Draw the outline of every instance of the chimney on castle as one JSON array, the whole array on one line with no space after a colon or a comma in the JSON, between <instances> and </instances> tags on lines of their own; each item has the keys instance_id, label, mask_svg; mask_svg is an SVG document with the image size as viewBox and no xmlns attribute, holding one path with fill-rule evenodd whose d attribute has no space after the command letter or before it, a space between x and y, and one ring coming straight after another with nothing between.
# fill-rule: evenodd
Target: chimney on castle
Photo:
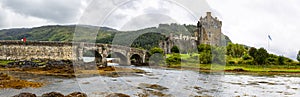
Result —
<instances>
[{"instance_id":1,"label":"chimney on castle","mask_svg":"<svg viewBox=\"0 0 300 97\"><path fill-rule=\"evenodd\" d=\"M206 12L207 16L211 17L211 12L207 12L207 14Z\"/></svg>"},{"instance_id":2,"label":"chimney on castle","mask_svg":"<svg viewBox=\"0 0 300 97\"><path fill-rule=\"evenodd\" d=\"M206 18L210 20L212 18L211 13L212 12L206 12L206 16L207 14Z\"/></svg>"}]
</instances>

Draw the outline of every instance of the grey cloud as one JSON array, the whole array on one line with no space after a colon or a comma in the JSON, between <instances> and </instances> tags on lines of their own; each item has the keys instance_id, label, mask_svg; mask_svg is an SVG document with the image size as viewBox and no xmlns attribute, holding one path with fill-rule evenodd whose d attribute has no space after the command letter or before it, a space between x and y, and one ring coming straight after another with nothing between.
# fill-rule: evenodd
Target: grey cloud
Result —
<instances>
[{"instance_id":1,"label":"grey cloud","mask_svg":"<svg viewBox=\"0 0 300 97\"><path fill-rule=\"evenodd\" d=\"M165 14L170 12L170 9L162 8L158 9L156 8L150 7L148 8L147 8L143 11L146 13L164 13Z\"/></svg>"},{"instance_id":2,"label":"grey cloud","mask_svg":"<svg viewBox=\"0 0 300 97\"><path fill-rule=\"evenodd\" d=\"M159 14L144 14L146 15L142 15L132 19L124 25L121 29L122 30L134 30L148 27L152 27L156 26L161 23L176 23L176 21L172 19L173 18L165 15Z\"/></svg>"},{"instance_id":3,"label":"grey cloud","mask_svg":"<svg viewBox=\"0 0 300 97\"><path fill-rule=\"evenodd\" d=\"M119 8L124 9L137 9L138 8L137 5L142 1L134 0L125 0L127 1L123 0L125 2L116 2L119 0L112 0L115 2L113 3L117 5L120 4L119 7Z\"/></svg>"},{"instance_id":4,"label":"grey cloud","mask_svg":"<svg viewBox=\"0 0 300 97\"><path fill-rule=\"evenodd\" d=\"M81 0L2 0L2 1L3 7L11 10L17 13L23 14L24 15L36 17L59 23L64 23L73 22L77 17L80 12L81 4Z\"/></svg>"},{"instance_id":5,"label":"grey cloud","mask_svg":"<svg viewBox=\"0 0 300 97\"><path fill-rule=\"evenodd\" d=\"M5 16L2 14L0 14L0 22L1 20L0 24L0 28L3 28L5 25L6 24L2 21L5 21ZM0 13L3 13L1 10Z\"/></svg>"},{"instance_id":6,"label":"grey cloud","mask_svg":"<svg viewBox=\"0 0 300 97\"><path fill-rule=\"evenodd\" d=\"M7 13L3 10L5 9L2 9L2 4L0 2L0 14L1 12L0 17L0 28L5 28L3 27L7 26L5 22L6 21L6 17L5 13Z\"/></svg>"}]
</instances>

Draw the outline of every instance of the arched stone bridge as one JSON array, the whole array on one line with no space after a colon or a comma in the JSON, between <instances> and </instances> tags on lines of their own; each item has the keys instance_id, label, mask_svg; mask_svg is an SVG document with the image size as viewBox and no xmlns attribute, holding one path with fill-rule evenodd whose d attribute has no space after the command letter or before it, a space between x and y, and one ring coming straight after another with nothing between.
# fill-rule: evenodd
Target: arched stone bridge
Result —
<instances>
[{"instance_id":1,"label":"arched stone bridge","mask_svg":"<svg viewBox=\"0 0 300 97\"><path fill-rule=\"evenodd\" d=\"M1 40L0 41L0 59L9 60L24 60L41 59L62 60L68 60L81 61L85 52L91 51L94 53L96 62L105 62L106 58L110 56L113 58L119 58L120 60L120 64L124 65L128 65L132 64L134 65L146 63L145 62L147 54L146 50L142 50L140 49L123 46L106 44L94 43L72 42L60 42L38 41L28 41L25 43L21 41Z\"/></svg>"}]
</instances>

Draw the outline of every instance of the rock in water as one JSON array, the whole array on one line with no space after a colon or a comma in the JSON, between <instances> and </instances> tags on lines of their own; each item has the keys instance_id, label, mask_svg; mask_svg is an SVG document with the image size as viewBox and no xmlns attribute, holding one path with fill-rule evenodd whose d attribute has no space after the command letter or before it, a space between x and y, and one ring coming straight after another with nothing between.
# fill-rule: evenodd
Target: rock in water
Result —
<instances>
[{"instance_id":1,"label":"rock in water","mask_svg":"<svg viewBox=\"0 0 300 97\"><path fill-rule=\"evenodd\" d=\"M21 93L19 94L12 97L38 97L34 94L30 93Z\"/></svg>"},{"instance_id":2,"label":"rock in water","mask_svg":"<svg viewBox=\"0 0 300 97\"><path fill-rule=\"evenodd\" d=\"M70 94L64 97L89 97L84 93L78 92L74 92Z\"/></svg>"},{"instance_id":3,"label":"rock in water","mask_svg":"<svg viewBox=\"0 0 300 97\"><path fill-rule=\"evenodd\" d=\"M148 88L158 90L160 91L168 89L169 88L156 84L149 84L145 83L141 83L139 84L140 88Z\"/></svg>"},{"instance_id":4,"label":"rock in water","mask_svg":"<svg viewBox=\"0 0 300 97\"><path fill-rule=\"evenodd\" d=\"M106 96L107 97L130 97L130 96L125 94L119 93L112 93Z\"/></svg>"},{"instance_id":5,"label":"rock in water","mask_svg":"<svg viewBox=\"0 0 300 97\"><path fill-rule=\"evenodd\" d=\"M11 77L4 73L0 73L0 80L10 80L11 78Z\"/></svg>"},{"instance_id":6,"label":"rock in water","mask_svg":"<svg viewBox=\"0 0 300 97\"><path fill-rule=\"evenodd\" d=\"M40 97L64 97L64 95L60 93L56 92L51 92L49 93L44 94Z\"/></svg>"}]
</instances>

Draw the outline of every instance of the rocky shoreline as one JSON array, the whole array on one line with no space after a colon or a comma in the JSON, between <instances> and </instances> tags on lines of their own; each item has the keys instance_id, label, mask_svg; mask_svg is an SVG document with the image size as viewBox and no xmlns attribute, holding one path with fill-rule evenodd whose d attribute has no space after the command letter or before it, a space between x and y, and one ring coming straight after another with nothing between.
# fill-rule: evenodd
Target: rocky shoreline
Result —
<instances>
[{"instance_id":1,"label":"rocky shoreline","mask_svg":"<svg viewBox=\"0 0 300 97\"><path fill-rule=\"evenodd\" d=\"M63 95L62 93L57 92L53 92L42 94L41 96L37 96L36 94L25 92L18 94L12 97L88 97L87 94L80 92L74 92L67 95ZM125 94L119 93L108 93L110 94L105 94L107 95L103 97L130 97L130 96ZM141 97L149 97L147 96L138 96Z\"/></svg>"},{"instance_id":2,"label":"rocky shoreline","mask_svg":"<svg viewBox=\"0 0 300 97\"><path fill-rule=\"evenodd\" d=\"M66 95L66 96L58 92L54 92L46 93L40 96L36 96L38 95L32 93L24 92L25 93L21 93L17 95L13 96L14 97L86 97L88 96L84 93L78 92L74 92L70 94Z\"/></svg>"},{"instance_id":3,"label":"rocky shoreline","mask_svg":"<svg viewBox=\"0 0 300 97\"><path fill-rule=\"evenodd\" d=\"M0 65L0 88L9 88L20 89L29 87L38 88L48 83L40 82L33 82L18 78L15 78L14 75L9 75L1 72L10 72L21 73L39 75L46 76L63 77L68 78L81 77L102 76L112 77L129 76L133 76L134 74L141 73L145 73L145 71L138 69L129 68L115 67L110 66L102 67L98 67L94 65L96 64L90 63L85 63L79 66L75 67L71 61L64 60L60 61L46 60L42 60L37 61L21 61L9 62L8 64L4 65Z\"/></svg>"},{"instance_id":4,"label":"rocky shoreline","mask_svg":"<svg viewBox=\"0 0 300 97\"><path fill-rule=\"evenodd\" d=\"M8 64L4 65L0 65L0 71L11 71L27 73L28 73L51 76L59 76L71 78L76 77L88 77L98 75L112 77L118 77L124 75L130 75L136 73L145 73L145 71L137 69L128 68L116 67L108 66L104 67L100 67L95 64L95 62L91 62L85 63L84 62L80 63L73 63L72 61L68 60L54 61L56 60L36 60L34 61L21 61L9 62Z\"/></svg>"},{"instance_id":5,"label":"rocky shoreline","mask_svg":"<svg viewBox=\"0 0 300 97\"><path fill-rule=\"evenodd\" d=\"M23 80L16 78L13 77L9 75L4 73L0 73L0 88L9 88L20 89L30 87L36 88L40 87L44 85L43 83L35 82Z\"/></svg>"}]
</instances>

